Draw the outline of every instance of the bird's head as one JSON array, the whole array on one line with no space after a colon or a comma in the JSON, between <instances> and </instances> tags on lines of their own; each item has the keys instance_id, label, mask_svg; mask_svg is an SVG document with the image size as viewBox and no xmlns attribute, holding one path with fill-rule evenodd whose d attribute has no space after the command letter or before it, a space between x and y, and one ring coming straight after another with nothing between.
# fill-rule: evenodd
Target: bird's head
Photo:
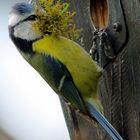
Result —
<instances>
[{"instance_id":1,"label":"bird's head","mask_svg":"<svg viewBox=\"0 0 140 140\"><path fill-rule=\"evenodd\" d=\"M14 6L13 7L11 12L9 16L9 33L11 38L14 43L22 52L26 52L28 53L33 52L32 48L33 42L42 38L46 35L63 36L71 39L78 38L79 34L81 31L81 29L77 29L73 19L72 18L75 14L75 12L70 12L68 9L70 4L66 3L62 3L59 1L55 3L53 0L47 0L49 1L43 0L45 1L40 1L37 5L37 3L33 6L32 4L26 3L19 3Z\"/></svg>"},{"instance_id":2,"label":"bird's head","mask_svg":"<svg viewBox=\"0 0 140 140\"><path fill-rule=\"evenodd\" d=\"M32 4L21 2L23 3L18 3L14 5L9 15L9 32L10 36L13 41L15 45L21 49L23 50L21 51L26 51L26 49L31 49L26 47L28 46L29 48L33 41L37 40L43 36L43 33L41 31L34 27L35 21L36 23L38 19L37 18L36 11L33 5Z\"/></svg>"}]
</instances>

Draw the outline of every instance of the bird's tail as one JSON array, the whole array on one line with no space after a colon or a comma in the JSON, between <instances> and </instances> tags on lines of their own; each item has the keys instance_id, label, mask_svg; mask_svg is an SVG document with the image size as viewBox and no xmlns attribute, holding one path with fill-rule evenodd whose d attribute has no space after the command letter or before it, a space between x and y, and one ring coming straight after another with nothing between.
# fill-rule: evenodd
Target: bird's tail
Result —
<instances>
[{"instance_id":1,"label":"bird's tail","mask_svg":"<svg viewBox=\"0 0 140 140\"><path fill-rule=\"evenodd\" d=\"M97 121L105 130L112 138L114 140L123 140L123 139L119 134L113 127L105 118L100 112L96 110L96 109L91 103L87 102L86 105L91 116L92 117L96 119Z\"/></svg>"}]
</instances>

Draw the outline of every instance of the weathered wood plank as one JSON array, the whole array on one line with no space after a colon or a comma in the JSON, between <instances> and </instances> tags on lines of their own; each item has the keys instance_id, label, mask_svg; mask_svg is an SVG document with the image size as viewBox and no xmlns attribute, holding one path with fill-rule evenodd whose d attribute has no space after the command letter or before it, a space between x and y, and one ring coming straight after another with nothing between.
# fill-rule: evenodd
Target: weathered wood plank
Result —
<instances>
[{"instance_id":1,"label":"weathered wood plank","mask_svg":"<svg viewBox=\"0 0 140 140\"><path fill-rule=\"evenodd\" d=\"M109 63L105 68L100 84L100 95L105 111L105 115L108 119L118 131L123 136L125 140L140 140L140 0L121 0L121 2L126 22L127 31L126 42L124 45L124 47L117 56L116 59ZM109 140L110 138L103 131L98 125L96 126L93 121L86 117L76 112L72 115L70 109L63 101L63 106L66 119L68 125L72 140ZM94 28L90 15L90 0L78 0L74 1L66 0L71 3L71 9L74 9L77 13L75 20L79 27L81 27L85 30L78 41L78 43L88 51L92 46L93 40L92 40ZM110 2L114 2L117 0L113 0ZM93 3L96 0L92 0ZM114 13L120 11L115 11ZM76 125L74 124L76 120Z\"/></svg>"}]
</instances>

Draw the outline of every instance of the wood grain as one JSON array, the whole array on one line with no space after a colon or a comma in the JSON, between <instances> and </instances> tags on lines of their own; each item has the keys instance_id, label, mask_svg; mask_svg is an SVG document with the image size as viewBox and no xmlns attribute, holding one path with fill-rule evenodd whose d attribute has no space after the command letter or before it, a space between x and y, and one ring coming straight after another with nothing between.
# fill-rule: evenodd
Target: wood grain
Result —
<instances>
[{"instance_id":1,"label":"wood grain","mask_svg":"<svg viewBox=\"0 0 140 140\"><path fill-rule=\"evenodd\" d=\"M123 49L121 49L117 55L116 59L112 61L105 67L103 75L100 82L100 97L104 107L105 115L107 118L124 138L124 140L140 140L140 0L121 0L121 4L123 9L123 12L126 23L127 34L125 43L123 45ZM62 104L67 124L70 134L72 140L111 140L101 127L88 117L81 114L77 112L71 108L62 100ZM81 27L84 29L83 33L77 42L87 51L92 47L93 39L94 24L91 17L90 9L90 5L94 3L97 0L94 0L90 3L90 0L75 0L73 1L67 0L71 6L71 10L75 10L77 14L75 20L79 27ZM113 13L109 13L109 16L116 17L115 13L119 12L115 8ZM108 0L108 2L114 3L117 0ZM102 22L105 24L102 24L106 26L106 22ZM97 25L97 22L94 23Z\"/></svg>"}]
</instances>

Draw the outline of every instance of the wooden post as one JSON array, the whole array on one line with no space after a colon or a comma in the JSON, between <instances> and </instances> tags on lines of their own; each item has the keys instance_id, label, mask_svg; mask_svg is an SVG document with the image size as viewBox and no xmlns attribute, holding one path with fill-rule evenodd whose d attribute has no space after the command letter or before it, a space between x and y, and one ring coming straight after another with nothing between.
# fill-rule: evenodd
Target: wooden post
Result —
<instances>
[{"instance_id":1,"label":"wooden post","mask_svg":"<svg viewBox=\"0 0 140 140\"><path fill-rule=\"evenodd\" d=\"M116 58L109 61L107 60L103 61L104 68L104 72L100 82L100 94L101 100L103 104L106 118L108 119L125 140L140 140L140 1L138 0L81 0L64 0L69 2L72 10L76 11L76 15L75 20L78 26L83 28L84 30L80 38L77 42L87 51L89 51L93 44L93 33L95 29L93 23L96 27L103 28L107 28L109 32L109 38L112 42L111 43L114 50L115 50ZM99 125L97 125L94 121L83 115L76 112L70 107L61 99L62 105L64 112L65 117L70 134L72 140L110 140L110 138ZM121 24L120 31L115 32L111 29L116 21ZM119 4L121 9L122 11L118 10ZM103 59L107 59L104 56ZM120 16L117 15L120 14Z\"/></svg>"}]
</instances>

